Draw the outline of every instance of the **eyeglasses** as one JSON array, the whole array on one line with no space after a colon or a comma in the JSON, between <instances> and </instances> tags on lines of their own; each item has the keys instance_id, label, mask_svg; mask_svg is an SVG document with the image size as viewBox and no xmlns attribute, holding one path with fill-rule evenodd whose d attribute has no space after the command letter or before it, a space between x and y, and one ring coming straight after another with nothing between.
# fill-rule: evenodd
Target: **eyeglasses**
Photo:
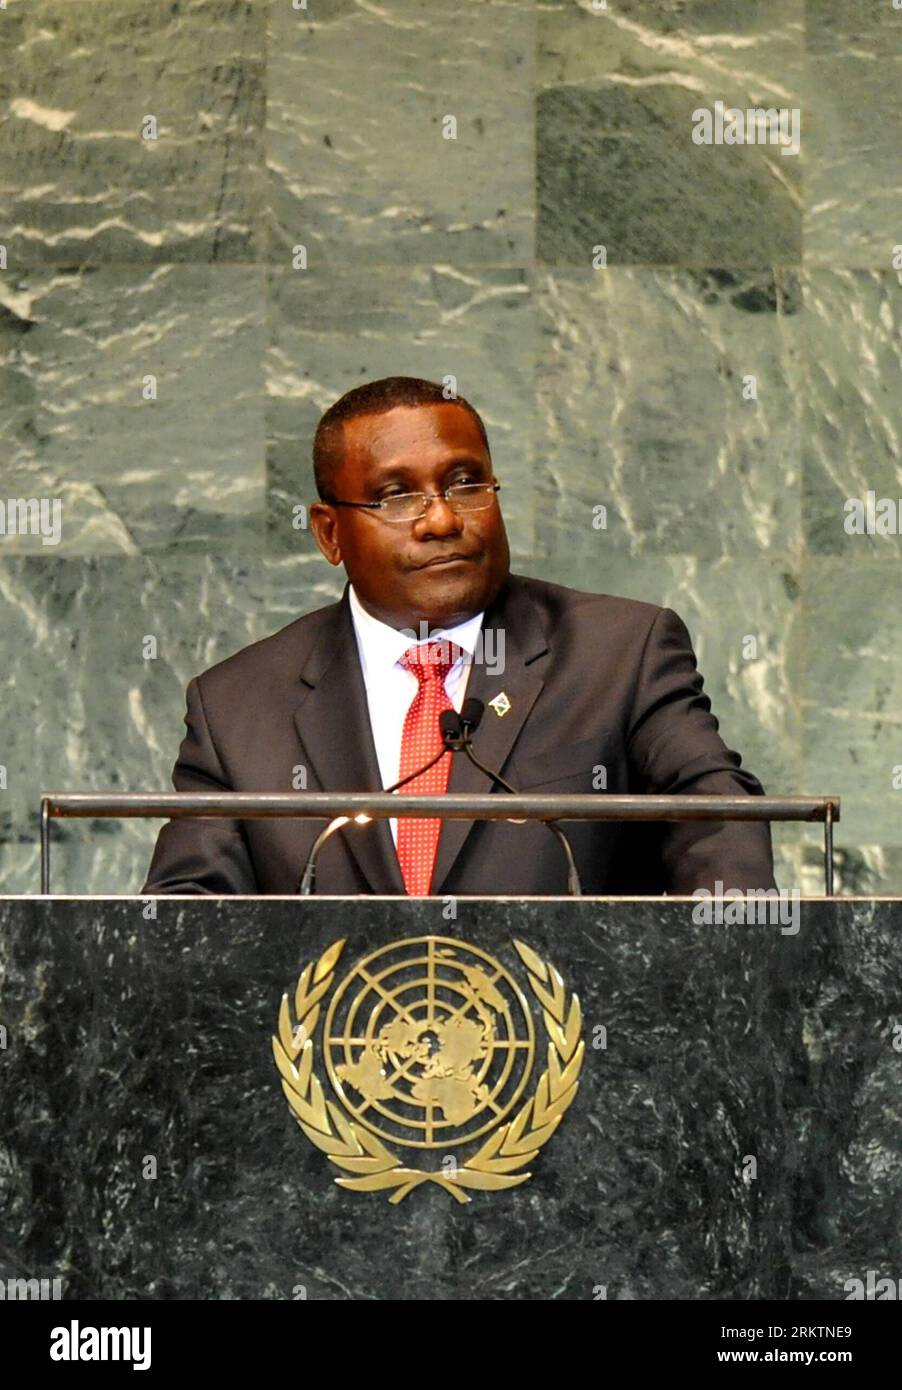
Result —
<instances>
[{"instance_id":1,"label":"eyeglasses","mask_svg":"<svg viewBox=\"0 0 902 1390\"><path fill-rule=\"evenodd\" d=\"M406 522L418 519L427 513L430 503L443 498L456 514L481 510L491 506L493 494L500 491L500 482L486 483L453 485L438 494L427 494L420 492L398 494L379 501L362 502L324 498L329 504L338 507L361 508L380 511L383 520L390 522Z\"/></svg>"}]
</instances>

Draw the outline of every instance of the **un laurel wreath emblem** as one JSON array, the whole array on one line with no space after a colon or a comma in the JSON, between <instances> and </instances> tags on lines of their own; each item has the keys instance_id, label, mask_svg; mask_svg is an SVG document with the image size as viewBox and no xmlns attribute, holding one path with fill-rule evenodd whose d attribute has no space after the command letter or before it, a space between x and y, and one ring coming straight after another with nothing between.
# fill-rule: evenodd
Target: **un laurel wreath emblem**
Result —
<instances>
[{"instance_id":1,"label":"un laurel wreath emblem","mask_svg":"<svg viewBox=\"0 0 902 1390\"><path fill-rule=\"evenodd\" d=\"M273 1050L285 1095L300 1129L337 1167L354 1176L336 1177L338 1185L356 1191L391 1191L390 1202L397 1203L422 1182L435 1182L463 1204L470 1200L465 1189L499 1190L525 1183L532 1173L521 1171L550 1139L576 1094L585 1048L579 999L568 995L558 971L521 941L513 942L540 1010L547 1040L547 1064L532 1092L523 1099L536 1064L535 1030L530 1006L516 979L491 955L454 937L427 936L398 940L367 955L333 988L337 966L347 941L338 940L301 972L294 994L294 1021L288 994L283 994ZM440 1164L432 1169L415 1167L396 1149L441 1152ZM335 1100L329 1099L314 1066L318 1046ZM475 1143L479 1146L463 1160L455 1152Z\"/></svg>"}]
</instances>

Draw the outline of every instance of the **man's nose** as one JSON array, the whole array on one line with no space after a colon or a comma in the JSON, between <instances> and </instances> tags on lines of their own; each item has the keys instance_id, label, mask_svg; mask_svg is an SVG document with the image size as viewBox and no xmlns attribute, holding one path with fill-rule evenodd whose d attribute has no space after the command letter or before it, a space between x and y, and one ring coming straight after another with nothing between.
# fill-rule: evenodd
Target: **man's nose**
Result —
<instances>
[{"instance_id":1,"label":"man's nose","mask_svg":"<svg viewBox=\"0 0 902 1390\"><path fill-rule=\"evenodd\" d=\"M432 534L441 535L458 532L461 528L461 519L443 496L437 496L427 502L427 510L418 522L421 537Z\"/></svg>"}]
</instances>

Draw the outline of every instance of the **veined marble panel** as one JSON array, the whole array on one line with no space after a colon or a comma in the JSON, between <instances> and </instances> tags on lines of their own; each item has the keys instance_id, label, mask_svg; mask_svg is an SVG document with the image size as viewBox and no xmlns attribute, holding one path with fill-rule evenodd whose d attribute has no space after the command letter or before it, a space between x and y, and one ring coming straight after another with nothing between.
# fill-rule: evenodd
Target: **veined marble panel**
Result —
<instances>
[{"instance_id":1,"label":"veined marble panel","mask_svg":"<svg viewBox=\"0 0 902 1390\"><path fill-rule=\"evenodd\" d=\"M538 200L537 253L541 261L559 267L592 267L595 248L605 247L608 264L720 266L751 268L799 264L802 250L801 152L785 155L778 143L696 144L694 112L717 108L800 110L804 49L804 0L767 0L738 6L734 1L611 0L602 10L585 3L543 5L538 35L536 141Z\"/></svg>"},{"instance_id":2,"label":"veined marble panel","mask_svg":"<svg viewBox=\"0 0 902 1390\"><path fill-rule=\"evenodd\" d=\"M697 555L711 564L723 556L797 556L801 542L799 484L800 359L799 288L795 272L748 274L730 270L612 268L537 272L536 296L542 334L535 377L540 422L535 445L539 513L537 532L542 553L581 560L597 554L600 545L626 559L652 553Z\"/></svg>"},{"instance_id":3,"label":"veined marble panel","mask_svg":"<svg viewBox=\"0 0 902 1390\"><path fill-rule=\"evenodd\" d=\"M535 13L530 0L393 0L373 5L346 0L311 0L305 14L286 3L270 5L267 105L267 153L271 218L271 257L287 265L293 246L305 245L309 265L342 275L364 266L449 263L457 267L528 264L533 255L534 201L533 125Z\"/></svg>"},{"instance_id":4,"label":"veined marble panel","mask_svg":"<svg viewBox=\"0 0 902 1390\"><path fill-rule=\"evenodd\" d=\"M259 0L70 0L14 0L0 15L0 90L7 104L0 146L0 220L12 267L120 262L253 261L260 252L263 227L264 4Z\"/></svg>"},{"instance_id":5,"label":"veined marble panel","mask_svg":"<svg viewBox=\"0 0 902 1390\"><path fill-rule=\"evenodd\" d=\"M0 382L8 393L6 409L0 410L0 445L4 449L1 496L59 500L59 543L50 546L33 534L0 536L0 557L13 554L43 558L177 552L184 549L215 553L262 547L265 533L265 475L263 417L264 301L262 271L250 266L167 265L83 267L65 270L35 269L0 276Z\"/></svg>"}]
</instances>

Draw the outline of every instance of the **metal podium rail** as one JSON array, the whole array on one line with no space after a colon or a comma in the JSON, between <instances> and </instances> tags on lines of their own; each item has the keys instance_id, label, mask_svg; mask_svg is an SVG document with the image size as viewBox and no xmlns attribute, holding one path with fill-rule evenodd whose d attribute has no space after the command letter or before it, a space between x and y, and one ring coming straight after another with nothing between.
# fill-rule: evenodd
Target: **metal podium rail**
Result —
<instances>
[{"instance_id":1,"label":"metal podium rail","mask_svg":"<svg viewBox=\"0 0 902 1390\"><path fill-rule=\"evenodd\" d=\"M539 821L601 820L606 821L703 821L712 820L824 822L825 896L834 896L833 826L840 818L840 798L831 796L772 797L768 796L537 794L501 795L497 793L417 795L379 792L217 793L75 793L45 793L41 799L41 894L50 893L50 820L61 818L168 818L195 817L241 819L288 817L330 820L339 815L391 818L399 816L484 820Z\"/></svg>"}]
</instances>

